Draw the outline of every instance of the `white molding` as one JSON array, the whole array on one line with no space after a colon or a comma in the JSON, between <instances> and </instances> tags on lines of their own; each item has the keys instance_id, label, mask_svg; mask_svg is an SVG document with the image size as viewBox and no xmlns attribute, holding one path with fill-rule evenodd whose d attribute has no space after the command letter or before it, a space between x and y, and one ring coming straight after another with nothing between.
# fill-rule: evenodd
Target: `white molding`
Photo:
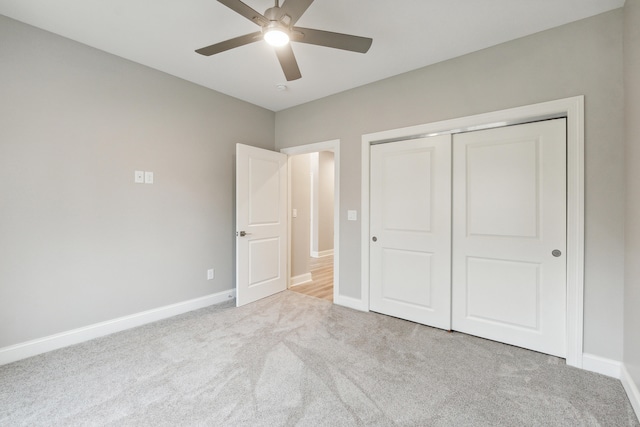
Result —
<instances>
[{"instance_id":1,"label":"white molding","mask_svg":"<svg viewBox=\"0 0 640 427\"><path fill-rule=\"evenodd\" d=\"M289 156L292 156L302 154L308 154L323 151L330 151L335 153L334 150L339 149L340 141L339 139L327 141L296 146L284 148L280 149L280 152Z\"/></svg>"},{"instance_id":2,"label":"white molding","mask_svg":"<svg viewBox=\"0 0 640 427\"><path fill-rule=\"evenodd\" d=\"M291 277L290 283L290 287L292 287L307 283L312 281L312 276L310 272L309 272L296 276Z\"/></svg>"},{"instance_id":3,"label":"white molding","mask_svg":"<svg viewBox=\"0 0 640 427\"><path fill-rule=\"evenodd\" d=\"M311 251L311 252L310 256L314 258L319 258L333 255L335 250L331 249L330 250L320 251L319 252L315 251Z\"/></svg>"},{"instance_id":4,"label":"white molding","mask_svg":"<svg viewBox=\"0 0 640 427\"><path fill-rule=\"evenodd\" d=\"M620 379L629 399L632 406L638 419L640 419L640 391L637 384L636 384L626 368L624 364L621 364L621 372Z\"/></svg>"},{"instance_id":5,"label":"white molding","mask_svg":"<svg viewBox=\"0 0 640 427\"><path fill-rule=\"evenodd\" d=\"M582 369L615 378L620 380L622 363L612 359L605 358L592 354L584 353L582 357Z\"/></svg>"},{"instance_id":6,"label":"white molding","mask_svg":"<svg viewBox=\"0 0 640 427\"><path fill-rule=\"evenodd\" d=\"M361 303L367 312L369 311L370 265L369 267L370 253L369 239L370 235L370 155L370 149L373 138L369 138L369 135L362 135L361 158L361 214L360 218L361 222L361 288L360 292Z\"/></svg>"},{"instance_id":7,"label":"white molding","mask_svg":"<svg viewBox=\"0 0 640 427\"><path fill-rule=\"evenodd\" d=\"M341 295L334 296L334 304L342 306L360 311L368 312L369 310L368 304L364 304L361 299L349 297Z\"/></svg>"},{"instance_id":8,"label":"white molding","mask_svg":"<svg viewBox=\"0 0 640 427\"><path fill-rule=\"evenodd\" d=\"M478 130L556 117L567 117L567 289L567 340L566 363L571 366L582 368L583 335L584 323L583 301L584 293L584 96L578 96L558 100L426 124L363 135L361 153L362 168L361 185L361 305L369 307L369 203L370 147L373 143L459 132L463 130Z\"/></svg>"},{"instance_id":9,"label":"white molding","mask_svg":"<svg viewBox=\"0 0 640 427\"><path fill-rule=\"evenodd\" d=\"M334 273L333 277L334 303L339 295L340 289L339 274L340 268L339 264L340 232L340 139L285 148L279 151L290 156L301 154L305 154L322 151L330 151L334 153ZM291 266L291 245L289 240L288 245L289 275ZM290 182L289 184L288 195L289 201L288 205L289 215L291 215L291 199ZM289 218L289 236L291 236L291 218ZM290 167L290 159L289 161L289 169Z\"/></svg>"},{"instance_id":10,"label":"white molding","mask_svg":"<svg viewBox=\"0 0 640 427\"><path fill-rule=\"evenodd\" d=\"M121 317L75 329L33 340L5 347L0 349L0 365L6 364L47 352L136 327L226 301L235 297L235 288L225 291L182 302L169 305Z\"/></svg>"},{"instance_id":11,"label":"white molding","mask_svg":"<svg viewBox=\"0 0 640 427\"><path fill-rule=\"evenodd\" d=\"M581 96L555 102L564 103L567 119L567 266L567 353L566 360L568 365L582 368L582 362L584 323L584 227L585 208L584 139L584 97Z\"/></svg>"}]
</instances>

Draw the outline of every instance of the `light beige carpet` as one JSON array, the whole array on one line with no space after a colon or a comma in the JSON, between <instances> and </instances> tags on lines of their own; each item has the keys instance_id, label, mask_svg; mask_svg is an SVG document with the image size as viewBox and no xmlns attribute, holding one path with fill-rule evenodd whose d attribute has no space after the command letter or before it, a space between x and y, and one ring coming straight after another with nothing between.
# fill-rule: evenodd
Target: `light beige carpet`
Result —
<instances>
[{"instance_id":1,"label":"light beige carpet","mask_svg":"<svg viewBox=\"0 0 640 427\"><path fill-rule=\"evenodd\" d=\"M332 305L328 302L288 291L238 309L229 302L0 367L0 426L73 425L113 425L314 426L466 426L563 426L638 426L638 422L618 380L565 366L561 359L457 333L451 333L373 313L363 313Z\"/></svg>"}]
</instances>

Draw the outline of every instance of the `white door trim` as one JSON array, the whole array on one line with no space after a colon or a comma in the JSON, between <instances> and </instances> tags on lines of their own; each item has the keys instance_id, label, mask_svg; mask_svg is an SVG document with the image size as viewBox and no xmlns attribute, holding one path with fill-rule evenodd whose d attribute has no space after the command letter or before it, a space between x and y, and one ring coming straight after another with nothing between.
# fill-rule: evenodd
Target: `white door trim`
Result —
<instances>
[{"instance_id":1,"label":"white door trim","mask_svg":"<svg viewBox=\"0 0 640 427\"><path fill-rule=\"evenodd\" d=\"M334 303L340 304L339 281L339 256L340 240L339 236L340 220L340 139L280 149L280 152L290 157L295 155L312 153L322 151L330 151L334 153L334 248L333 252L334 256L333 291ZM289 218L288 222L289 232L289 236L291 236L291 214L292 210L291 201L291 173L289 173L288 194L288 204ZM288 254L289 276L291 276L291 245L289 241L288 248ZM289 157L289 171L291 167L291 160Z\"/></svg>"},{"instance_id":2,"label":"white door trim","mask_svg":"<svg viewBox=\"0 0 640 427\"><path fill-rule=\"evenodd\" d=\"M566 117L567 121L567 351L566 364L582 369L583 337L584 253L584 96L579 96L437 122L409 127L368 134L362 136L361 241L361 305L368 310L369 304L369 236L370 146L377 143L449 133L491 128L549 118Z\"/></svg>"}]
</instances>

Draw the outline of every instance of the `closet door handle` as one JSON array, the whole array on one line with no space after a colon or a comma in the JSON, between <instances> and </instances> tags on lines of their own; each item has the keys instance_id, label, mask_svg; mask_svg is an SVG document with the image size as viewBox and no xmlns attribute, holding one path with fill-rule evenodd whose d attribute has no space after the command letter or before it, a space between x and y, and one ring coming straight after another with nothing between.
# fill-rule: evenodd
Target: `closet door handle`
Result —
<instances>
[{"instance_id":1,"label":"closet door handle","mask_svg":"<svg viewBox=\"0 0 640 427\"><path fill-rule=\"evenodd\" d=\"M559 250L556 249L552 251L552 255L555 257L560 257L562 254L563 253Z\"/></svg>"},{"instance_id":2,"label":"closet door handle","mask_svg":"<svg viewBox=\"0 0 640 427\"><path fill-rule=\"evenodd\" d=\"M373 236L372 239L373 242L377 242L377 237L375 236Z\"/></svg>"}]
</instances>

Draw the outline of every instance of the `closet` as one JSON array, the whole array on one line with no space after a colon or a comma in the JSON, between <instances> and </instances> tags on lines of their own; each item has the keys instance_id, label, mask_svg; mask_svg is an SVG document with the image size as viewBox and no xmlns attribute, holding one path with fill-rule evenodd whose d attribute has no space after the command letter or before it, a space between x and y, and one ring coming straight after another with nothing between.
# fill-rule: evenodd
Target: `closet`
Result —
<instances>
[{"instance_id":1,"label":"closet","mask_svg":"<svg viewBox=\"0 0 640 427\"><path fill-rule=\"evenodd\" d=\"M543 121L463 133L451 134L372 145L370 163L370 310L448 330L454 330L562 357L566 354L566 118Z\"/></svg>"}]
</instances>

